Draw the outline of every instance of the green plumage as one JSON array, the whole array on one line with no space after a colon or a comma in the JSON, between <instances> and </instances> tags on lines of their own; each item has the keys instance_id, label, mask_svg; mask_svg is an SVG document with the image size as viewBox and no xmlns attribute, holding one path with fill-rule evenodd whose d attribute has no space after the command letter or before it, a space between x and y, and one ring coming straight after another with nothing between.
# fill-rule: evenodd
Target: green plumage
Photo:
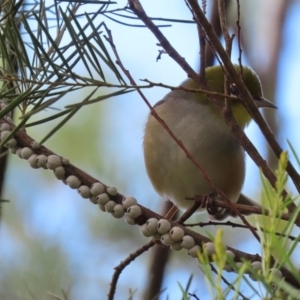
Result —
<instances>
[{"instance_id":1,"label":"green plumage","mask_svg":"<svg viewBox=\"0 0 300 300\"><path fill-rule=\"evenodd\" d=\"M224 94L224 74L222 68L219 66L214 66L206 69L205 76L208 85L212 91ZM255 72L249 67L243 66L243 78L244 82L254 99L261 99L263 96L261 84L259 79ZM251 122L251 117L247 111L244 105L239 101L233 100L231 103L232 110L235 118L238 124L243 128ZM206 95L202 93L203 94L195 94L190 96L196 101L200 101L204 105L209 105L216 113L221 119L222 117L218 111L212 106L211 107L210 101ZM196 89L200 86L191 79L186 79L181 85L187 88ZM240 65L234 65L238 72L240 72Z\"/></svg>"}]
</instances>

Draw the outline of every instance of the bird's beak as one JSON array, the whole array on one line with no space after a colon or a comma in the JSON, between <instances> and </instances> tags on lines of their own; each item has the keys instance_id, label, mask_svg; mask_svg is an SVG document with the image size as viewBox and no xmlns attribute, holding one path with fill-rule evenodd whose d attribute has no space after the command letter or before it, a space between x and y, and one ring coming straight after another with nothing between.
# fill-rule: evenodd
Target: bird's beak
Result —
<instances>
[{"instance_id":1,"label":"bird's beak","mask_svg":"<svg viewBox=\"0 0 300 300\"><path fill-rule=\"evenodd\" d=\"M254 100L255 102L257 107L260 108L272 108L277 109L277 108L272 102L268 100L263 97L255 97Z\"/></svg>"}]
</instances>

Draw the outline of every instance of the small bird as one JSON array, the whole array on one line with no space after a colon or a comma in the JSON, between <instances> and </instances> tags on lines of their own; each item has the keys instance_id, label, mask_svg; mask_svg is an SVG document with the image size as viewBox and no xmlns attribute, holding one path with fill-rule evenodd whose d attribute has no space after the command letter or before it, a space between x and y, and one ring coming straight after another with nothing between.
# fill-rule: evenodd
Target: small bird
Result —
<instances>
[{"instance_id":1,"label":"small bird","mask_svg":"<svg viewBox=\"0 0 300 300\"><path fill-rule=\"evenodd\" d=\"M190 92L179 90L172 90L163 99L155 104L154 109L175 135L184 145L189 152L210 178L223 192L231 202L250 205L259 205L240 193L243 186L245 177L245 153L237 138L232 134L222 115L211 103L206 94ZM192 200L187 200L186 197L205 196L215 192L210 184L202 175L194 164L186 156L184 152L152 114L150 113L146 124L143 145L145 163L148 175L154 188L162 197L171 201L180 208L187 209L193 205ZM256 73L249 67L243 65L242 70L243 80L258 107L277 108L274 104L264 98L260 81ZM205 74L205 79L211 90L215 92L224 93L224 72L221 66L206 67ZM251 118L242 101L231 100L231 108L238 125L243 129L250 123ZM221 209L209 219L222 220L235 214L229 209ZM180 85L187 89L196 89L200 86L191 79L187 79ZM238 95L235 84L231 83L229 92L233 95ZM236 70L240 70L240 66L235 65ZM204 211L201 207L198 211Z\"/></svg>"}]
</instances>

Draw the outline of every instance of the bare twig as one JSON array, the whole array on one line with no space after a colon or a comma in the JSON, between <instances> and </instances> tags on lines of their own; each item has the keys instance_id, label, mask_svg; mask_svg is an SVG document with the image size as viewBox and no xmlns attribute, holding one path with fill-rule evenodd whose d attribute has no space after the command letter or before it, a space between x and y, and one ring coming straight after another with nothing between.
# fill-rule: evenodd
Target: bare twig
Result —
<instances>
[{"instance_id":1,"label":"bare twig","mask_svg":"<svg viewBox=\"0 0 300 300\"><path fill-rule=\"evenodd\" d=\"M142 85L120 84L116 84L94 80L86 83L76 82L75 83L63 81L55 81L45 80L45 84L49 85L51 89L52 88L64 86L69 87L101 87L129 89L137 89L135 88L143 89L147 89L152 88L156 86L173 90L182 90L187 92L196 93L201 93L218 97L227 98L236 101L241 101L242 99L236 96L228 95L223 94L225 93L220 93L204 89L199 88L199 89L186 88L183 86L173 86L161 83L156 83L150 80L146 79L141 79L141 81L149 83L146 85ZM6 75L2 75L0 78L2 81L14 83L13 82L29 83L36 84L40 83L36 80L32 80L28 79L22 80L22 78L17 78L7 77ZM66 105L65 108L69 108L74 107L79 105L75 103L75 104ZM88 103L93 103L90 100ZM82 103L84 106L86 103Z\"/></svg>"},{"instance_id":2,"label":"bare twig","mask_svg":"<svg viewBox=\"0 0 300 300\"><path fill-rule=\"evenodd\" d=\"M200 71L199 73L202 78L205 78L206 59L206 46L205 33L202 28L200 24L197 23L198 38L199 42L200 54ZM185 1L185 2L188 7L190 11L193 16L193 19L196 21L193 10L192 10L187 1ZM205 15L206 13L206 1L202 1L202 8Z\"/></svg>"},{"instance_id":3,"label":"bare twig","mask_svg":"<svg viewBox=\"0 0 300 300\"><path fill-rule=\"evenodd\" d=\"M203 77L205 77L206 59L206 44L205 33L202 28L202 27L197 24L197 26L199 34L200 55L200 75ZM203 0L202 3L202 8L204 12L205 15L206 13L206 1Z\"/></svg>"},{"instance_id":4,"label":"bare twig","mask_svg":"<svg viewBox=\"0 0 300 300\"><path fill-rule=\"evenodd\" d=\"M228 31L226 19L225 0L218 0L218 7L219 15L221 30L222 31L225 42L225 44L226 52L229 58L231 57L232 43L232 39L230 36ZM225 95L230 94L230 85L228 77L225 72L224 81L224 91ZM230 100L226 98L225 101L224 113L232 114L231 107L231 102Z\"/></svg>"},{"instance_id":5,"label":"bare twig","mask_svg":"<svg viewBox=\"0 0 300 300\"><path fill-rule=\"evenodd\" d=\"M147 88L152 86L156 86L161 87L168 88L171 90L182 90L187 92L196 93L200 93L212 96L225 98L230 99L236 101L242 101L242 99L236 96L229 95L223 94L225 93L220 93L204 89L195 89L187 88L181 85L176 87L168 85L161 83L156 83L151 81L147 79L144 79L140 80L149 83L149 85L143 86L137 86L140 88ZM130 88L135 88L132 86L130 86Z\"/></svg>"},{"instance_id":6,"label":"bare twig","mask_svg":"<svg viewBox=\"0 0 300 300\"><path fill-rule=\"evenodd\" d=\"M166 219L171 220L173 219L178 212L179 211L178 207L171 202L170 201L165 203L171 203L171 206L169 210L165 213L162 214L164 215Z\"/></svg>"},{"instance_id":7,"label":"bare twig","mask_svg":"<svg viewBox=\"0 0 300 300\"><path fill-rule=\"evenodd\" d=\"M183 224L186 220L192 216L201 205L202 204L201 201L197 201L195 200L190 208L183 213L178 220L175 221L179 224Z\"/></svg>"},{"instance_id":8,"label":"bare twig","mask_svg":"<svg viewBox=\"0 0 300 300\"><path fill-rule=\"evenodd\" d=\"M188 295L196 299L196 300L200 300L200 298L198 298L198 296L194 293L188 293Z\"/></svg>"},{"instance_id":9,"label":"bare twig","mask_svg":"<svg viewBox=\"0 0 300 300\"><path fill-rule=\"evenodd\" d=\"M221 29L225 42L225 50L229 58L230 56L231 58L232 40L232 39L229 34L226 19L226 17L225 0L218 0L218 8L220 23Z\"/></svg>"},{"instance_id":10,"label":"bare twig","mask_svg":"<svg viewBox=\"0 0 300 300\"><path fill-rule=\"evenodd\" d=\"M269 216L270 214L269 210L265 208L259 206L255 206L236 203L231 203L231 204L226 201L217 199L212 197L211 199L210 197L211 205L216 206L220 208L226 208L231 209L232 205L236 207L234 208L239 211L240 214L255 214ZM275 216L280 219L288 221L292 217L292 213L285 213ZM190 200L194 200L195 202L199 202L200 202L200 206L203 199L202 197L201 197L195 201L195 198L198 198L198 196L194 198L188 197L185 199Z\"/></svg>"},{"instance_id":11,"label":"bare twig","mask_svg":"<svg viewBox=\"0 0 300 300\"><path fill-rule=\"evenodd\" d=\"M156 37L159 41L160 44L166 51L176 62L180 62L180 65L184 70L187 73L188 77L192 78L197 82L201 84L203 80L190 66L185 60L182 56L180 56L173 46L172 46L159 29L146 14L142 6L139 1L134 0L134 1L130 0L129 2L129 6L136 15L140 18Z\"/></svg>"},{"instance_id":12,"label":"bare twig","mask_svg":"<svg viewBox=\"0 0 300 300\"><path fill-rule=\"evenodd\" d=\"M129 256L117 266L115 267L115 271L113 275L112 280L110 284L110 289L108 295L108 300L113 300L118 280L121 273L125 268L126 267L139 256L148 250L155 245L155 241L151 240L138 249L133 253L129 254Z\"/></svg>"},{"instance_id":13,"label":"bare twig","mask_svg":"<svg viewBox=\"0 0 300 300\"><path fill-rule=\"evenodd\" d=\"M221 226L219 225L225 226L229 226L233 228L241 228L248 229L248 227L242 224L229 221L225 222L221 222L209 221L210 222L205 222L182 224L186 227L193 227L200 226L198 227L215 226ZM300 242L299 239L299 237L297 237L290 235L286 235L282 233L278 232L273 233L278 236L287 238L293 241L296 241ZM272 233L270 232L269 232L265 229L261 227L260 228L259 230L266 233ZM253 226L254 230L258 231L258 229L254 227Z\"/></svg>"},{"instance_id":14,"label":"bare twig","mask_svg":"<svg viewBox=\"0 0 300 300\"><path fill-rule=\"evenodd\" d=\"M238 31L237 34L238 42L239 54L238 59L240 67L241 73L242 71L242 55L241 38L241 34L240 17L240 2L239 0L235 0L237 1L237 19L236 23ZM240 74L243 75L243 73Z\"/></svg>"},{"instance_id":15,"label":"bare twig","mask_svg":"<svg viewBox=\"0 0 300 300\"><path fill-rule=\"evenodd\" d=\"M229 282L224 276L221 276L221 278L226 285L232 290L235 292L239 292L238 293L243 300L250 300L250 299L246 297L240 292L236 290L234 286L230 283ZM217 270L215 268L211 263L210 266L212 270L215 274L218 274Z\"/></svg>"},{"instance_id":16,"label":"bare twig","mask_svg":"<svg viewBox=\"0 0 300 300\"><path fill-rule=\"evenodd\" d=\"M221 30L219 17L218 8L218 2L216 1L212 1L212 6L211 10L210 19L209 17L212 26L217 36L220 38L222 34L222 30ZM214 64L213 63L215 57L218 59L217 55L213 46L208 39L206 39L206 43L207 43L209 47L206 47L206 66L210 66ZM226 11L228 6L229 6L230 1L226 0L225 1L225 11Z\"/></svg>"}]
</instances>

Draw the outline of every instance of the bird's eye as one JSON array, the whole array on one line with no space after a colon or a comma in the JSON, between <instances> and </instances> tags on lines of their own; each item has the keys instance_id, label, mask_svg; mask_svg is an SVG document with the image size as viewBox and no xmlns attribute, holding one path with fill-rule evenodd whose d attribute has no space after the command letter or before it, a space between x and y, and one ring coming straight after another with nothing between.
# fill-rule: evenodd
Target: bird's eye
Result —
<instances>
[{"instance_id":1,"label":"bird's eye","mask_svg":"<svg viewBox=\"0 0 300 300\"><path fill-rule=\"evenodd\" d=\"M237 87L235 83L231 83L233 84L230 84L230 94L235 96L239 96L239 93Z\"/></svg>"}]
</instances>

